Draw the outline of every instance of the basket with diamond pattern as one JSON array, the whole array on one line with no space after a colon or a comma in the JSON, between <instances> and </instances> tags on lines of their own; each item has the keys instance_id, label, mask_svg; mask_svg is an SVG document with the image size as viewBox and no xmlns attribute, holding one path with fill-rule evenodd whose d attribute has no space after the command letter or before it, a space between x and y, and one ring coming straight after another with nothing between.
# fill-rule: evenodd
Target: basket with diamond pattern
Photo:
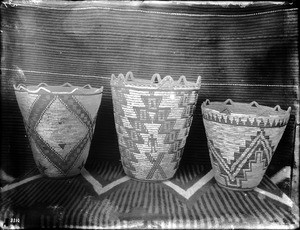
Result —
<instances>
[{"instance_id":1,"label":"basket with diamond pattern","mask_svg":"<svg viewBox=\"0 0 300 230\"><path fill-rule=\"evenodd\" d=\"M41 173L49 177L69 177L79 174L81 170L84 166L87 158L94 130L97 114L101 101L103 87L99 88L92 88L89 84L83 87L73 86L68 83L58 86L50 86L44 83L37 85L14 85L15 93L20 110L22 114L24 123L36 164Z\"/></svg>"}]
</instances>

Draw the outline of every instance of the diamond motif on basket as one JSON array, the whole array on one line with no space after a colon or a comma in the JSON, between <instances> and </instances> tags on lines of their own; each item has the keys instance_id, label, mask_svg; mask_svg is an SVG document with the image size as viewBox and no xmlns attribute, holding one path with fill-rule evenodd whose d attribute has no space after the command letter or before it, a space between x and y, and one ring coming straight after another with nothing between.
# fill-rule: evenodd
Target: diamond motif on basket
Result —
<instances>
[{"instance_id":1,"label":"diamond motif on basket","mask_svg":"<svg viewBox=\"0 0 300 230\"><path fill-rule=\"evenodd\" d=\"M42 94L36 101L30 112L28 123L26 126L28 134L33 137L37 146L40 150L53 165L64 174L67 174L82 152L85 148L86 144L91 140L93 131L94 121L91 120L89 115L80 104L73 96L59 95L52 95ZM61 118L57 120L48 119L49 115L59 113ZM58 125L62 125L66 129L63 131L58 131L53 128ZM65 138L64 132L68 132L69 136L72 132L72 138L66 139Z\"/></svg>"},{"instance_id":2,"label":"diamond motif on basket","mask_svg":"<svg viewBox=\"0 0 300 230\"><path fill-rule=\"evenodd\" d=\"M88 131L87 126L82 123L61 101L59 98L56 98L48 107L46 111L43 114L40 120L35 129L44 141L61 157L64 161L73 148L75 148L79 141L83 139ZM59 113L63 114L58 121L54 121L50 118L52 113L53 114L58 112L59 107ZM50 124L57 126L61 125L68 128L59 130L54 128L49 127L49 123ZM72 135L70 138L70 133Z\"/></svg>"}]
</instances>

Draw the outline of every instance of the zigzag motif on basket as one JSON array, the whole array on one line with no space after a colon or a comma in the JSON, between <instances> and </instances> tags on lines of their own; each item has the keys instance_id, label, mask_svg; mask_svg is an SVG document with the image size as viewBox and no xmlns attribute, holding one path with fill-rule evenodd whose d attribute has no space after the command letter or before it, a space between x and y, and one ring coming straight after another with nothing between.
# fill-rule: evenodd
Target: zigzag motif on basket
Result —
<instances>
[{"instance_id":1,"label":"zigzag motif on basket","mask_svg":"<svg viewBox=\"0 0 300 230\"><path fill-rule=\"evenodd\" d=\"M282 127L286 125L288 121L288 119L284 119L266 118L245 118L237 117L226 114L221 114L223 115L212 113L206 112L203 114L203 118L207 120L230 125L238 126L257 127L263 127L267 128L274 127ZM227 111L222 111L225 112Z\"/></svg>"},{"instance_id":2,"label":"zigzag motif on basket","mask_svg":"<svg viewBox=\"0 0 300 230\"><path fill-rule=\"evenodd\" d=\"M167 179L177 169L192 121L192 114L195 107L196 100L196 96L195 92L189 91L178 91L174 92L160 91L155 92L153 91L117 88L112 88L114 100L114 112L120 152L123 165L127 174L132 175L141 175L141 171L137 170L139 164L144 164L143 171L144 176L146 180L157 179ZM168 174L160 164L169 165L170 168ZM133 154L135 160L131 157Z\"/></svg>"},{"instance_id":3,"label":"zigzag motif on basket","mask_svg":"<svg viewBox=\"0 0 300 230\"><path fill-rule=\"evenodd\" d=\"M185 76L182 75L178 80L174 80L170 75L166 76L163 78L157 73L153 75L151 80L143 80L134 78L133 74L132 72L128 72L125 77L123 74L119 74L117 77L113 74L112 73L111 80L111 85L115 87L134 87L152 89L173 89L171 90L178 89L193 89L195 90L200 88L201 82L201 76L198 77L196 83L187 81Z\"/></svg>"},{"instance_id":4,"label":"zigzag motif on basket","mask_svg":"<svg viewBox=\"0 0 300 230\"><path fill-rule=\"evenodd\" d=\"M254 171L254 164L259 164L263 165L261 170L265 171L270 163L273 153L273 147L272 147L268 136L266 136L264 131L257 131L257 136L251 137L252 141L246 141L246 147L240 147L240 152L234 154L235 158L232 164L227 163L227 161L222 155L222 151L219 149L214 147L213 141L209 140L208 142L210 150L210 154L214 167L218 167L221 171L221 175L225 180L228 186L236 187L240 187L242 181L246 181L250 179L249 176L253 176L251 175L260 172Z\"/></svg>"},{"instance_id":5,"label":"zigzag motif on basket","mask_svg":"<svg viewBox=\"0 0 300 230\"><path fill-rule=\"evenodd\" d=\"M103 86L99 88L94 88L90 85L89 84L85 85L82 87L74 86L71 84L67 82L59 86L55 86L55 87L59 87L64 90L63 94L69 94L67 95L76 94L98 94L102 93L103 89ZM16 85L12 85L16 91L32 93L38 94L36 93L44 94L42 93L53 94L61 94L61 91L54 91L48 90L54 86L52 86L45 83L40 83L39 85L35 86L27 86L23 84Z\"/></svg>"}]
</instances>

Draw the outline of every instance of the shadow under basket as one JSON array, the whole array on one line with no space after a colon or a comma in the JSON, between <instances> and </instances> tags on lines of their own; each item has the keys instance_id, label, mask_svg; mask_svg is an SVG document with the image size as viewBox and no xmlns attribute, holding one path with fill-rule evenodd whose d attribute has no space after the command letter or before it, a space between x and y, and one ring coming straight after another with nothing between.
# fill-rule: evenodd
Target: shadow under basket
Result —
<instances>
[{"instance_id":1,"label":"shadow under basket","mask_svg":"<svg viewBox=\"0 0 300 230\"><path fill-rule=\"evenodd\" d=\"M237 103L229 99L224 102L211 102L208 100L202 103L201 107L211 162L215 179L220 186L230 189L239 190L250 190L255 188L261 181L265 173L280 140L284 132L290 116L291 107L286 111L281 109L279 105L273 108L260 105L256 102L248 103Z\"/></svg>"},{"instance_id":2,"label":"shadow under basket","mask_svg":"<svg viewBox=\"0 0 300 230\"><path fill-rule=\"evenodd\" d=\"M56 178L71 177L79 174L81 170L84 166L88 155L93 134L98 110L101 102L103 87L99 88L92 88L89 84L83 87L73 86L68 83L57 86L50 86L42 82L41 84L28 86L22 85L14 86L16 98L23 117L24 123L31 147L36 165L41 173L46 176Z\"/></svg>"},{"instance_id":3,"label":"shadow under basket","mask_svg":"<svg viewBox=\"0 0 300 230\"><path fill-rule=\"evenodd\" d=\"M192 122L193 114L197 101L201 78L199 77L197 82L188 82L184 76L181 76L177 82L172 77L166 76L162 80L158 74L154 74L151 80L134 78L132 73L129 71L125 77L121 73L117 78L112 74L111 82L114 112L115 123L122 163L125 173L132 178L145 181L160 181L169 179L174 176L179 164L189 132Z\"/></svg>"}]
</instances>

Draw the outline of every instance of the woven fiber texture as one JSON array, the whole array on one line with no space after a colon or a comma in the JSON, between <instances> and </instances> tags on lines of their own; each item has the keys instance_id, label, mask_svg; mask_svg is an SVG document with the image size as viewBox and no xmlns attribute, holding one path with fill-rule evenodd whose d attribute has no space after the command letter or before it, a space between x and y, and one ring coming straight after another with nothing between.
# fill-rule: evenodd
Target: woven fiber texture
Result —
<instances>
[{"instance_id":1,"label":"woven fiber texture","mask_svg":"<svg viewBox=\"0 0 300 230\"><path fill-rule=\"evenodd\" d=\"M41 173L50 177L58 177L73 176L79 174L86 161L88 154L94 130L97 114L101 102L102 92L103 88L93 88L89 85L82 87L73 86L68 83L58 86L49 86L44 83L34 86L14 85L15 93L23 118L26 130L31 146L35 162Z\"/></svg>"},{"instance_id":2,"label":"woven fiber texture","mask_svg":"<svg viewBox=\"0 0 300 230\"><path fill-rule=\"evenodd\" d=\"M291 107L286 111L282 110L278 105L273 108L260 105L254 101L250 104L233 102L229 99L224 102L211 102L207 100L203 102L201 107L210 155L211 162L217 182L222 186L232 189L243 190L253 189L259 184L262 179L280 140L285 130L290 115Z\"/></svg>"},{"instance_id":3,"label":"woven fiber texture","mask_svg":"<svg viewBox=\"0 0 300 230\"><path fill-rule=\"evenodd\" d=\"M188 82L184 76L181 76L178 81L174 81L172 77L167 76L162 79L159 74L154 74L151 80L134 79L132 72L128 72L125 77L121 73L117 78L112 74L111 82L115 123L122 163L126 174L134 178L142 180L165 180L171 178L177 170L189 132L193 117L193 112L197 103L198 93L200 86L201 77L199 77L196 83Z\"/></svg>"}]
</instances>

